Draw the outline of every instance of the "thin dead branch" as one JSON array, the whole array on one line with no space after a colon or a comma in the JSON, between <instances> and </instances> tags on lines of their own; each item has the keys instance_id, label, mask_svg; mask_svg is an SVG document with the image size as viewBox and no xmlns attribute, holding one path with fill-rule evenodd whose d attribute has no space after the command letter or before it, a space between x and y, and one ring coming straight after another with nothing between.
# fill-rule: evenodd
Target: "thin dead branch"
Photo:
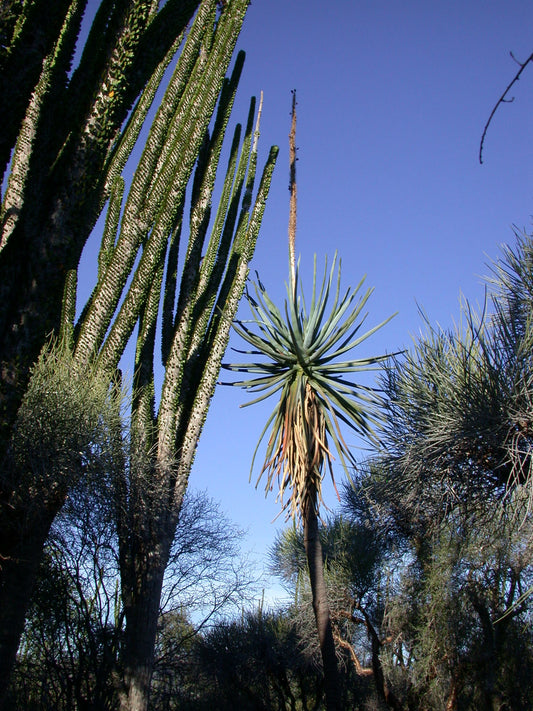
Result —
<instances>
[{"instance_id":1,"label":"thin dead branch","mask_svg":"<svg viewBox=\"0 0 533 711\"><path fill-rule=\"evenodd\" d=\"M289 242L289 258L291 273L291 278L293 282L293 288L295 288L295 276L296 270L295 247L296 232L297 212L297 195L296 172L296 117L296 90L292 90L292 96L291 127L289 135L290 180L289 184L290 198L289 226L288 230Z\"/></svg>"},{"instance_id":2,"label":"thin dead branch","mask_svg":"<svg viewBox=\"0 0 533 711\"><path fill-rule=\"evenodd\" d=\"M500 104L505 103L511 103L514 101L514 97L510 98L511 99L506 98L508 93L514 84L519 80L522 73L528 64L533 61L533 53L529 56L525 62L521 63L515 58L511 51L511 57L518 63L520 68L495 105L485 125L480 143L479 154L479 161L481 165L483 163L482 154L484 145L484 141L490 124Z\"/></svg>"}]
</instances>

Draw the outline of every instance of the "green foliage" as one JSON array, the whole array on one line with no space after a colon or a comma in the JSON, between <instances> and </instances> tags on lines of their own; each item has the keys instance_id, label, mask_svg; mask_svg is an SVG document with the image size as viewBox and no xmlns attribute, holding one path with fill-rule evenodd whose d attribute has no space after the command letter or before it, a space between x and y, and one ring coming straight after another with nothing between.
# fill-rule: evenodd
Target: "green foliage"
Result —
<instances>
[{"instance_id":1,"label":"green foliage","mask_svg":"<svg viewBox=\"0 0 533 711\"><path fill-rule=\"evenodd\" d=\"M446 709L454 697L459 708L476 709L488 704L507 703L510 708L528 708L531 702L532 636L530 607L520 599L520 592L530 586L533 569L531 565L531 522L523 517L527 510L527 496L520 492L507 512L493 518L483 517L470 521L467 529L456 516L442 525L439 533L429 534L424 546L400 570L398 594L389 601L386 618L387 633L402 639L403 655L401 660L384 650L383 662L391 679L409 697L414 708Z\"/></svg>"},{"instance_id":2,"label":"green foliage","mask_svg":"<svg viewBox=\"0 0 533 711\"><path fill-rule=\"evenodd\" d=\"M453 330L448 331L428 325L428 334L417 342L406 356L399 358L388 368L382 382L386 397L384 417L387 424L383 437L383 450L378 454L374 466L382 472L382 486L394 488L399 509L408 510L410 517L430 524L438 512L493 497L500 500L508 488L529 482L531 478L532 387L531 346L533 334L531 316L532 286L529 268L533 249L531 237L517 236L516 252L506 248L503 260L494 265L490 299L491 310L477 315L468 303L463 304L460 324Z\"/></svg>"},{"instance_id":3,"label":"green foliage","mask_svg":"<svg viewBox=\"0 0 533 711\"><path fill-rule=\"evenodd\" d=\"M336 256L328 277L327 264L321 286L317 288L316 258L314 269L311 302L307 309L297 266L294 280L288 285L284 314L274 305L260 281L254 285L256 298L247 295L257 333L242 321L235 323L235 331L253 347L247 354L260 356L266 360L249 363L224 365L226 369L253 374L258 377L230 383L262 394L247 404L253 404L279 392L280 398L261 435L255 454L267 430L271 427L264 463L260 476L267 471L266 491L272 490L276 477L279 484L279 497L282 502L285 491L290 488L290 499L283 505L293 517L301 513L309 497L315 506L321 503L321 484L325 462L333 478L332 456L328 443L330 437L344 467L355 461L341 433L341 422L361 435L375 437L373 427L378 421L379 396L373 389L355 382L346 376L374 368L385 356L339 361L339 358L358 346L387 321L358 336L363 320L362 311L372 291L359 295L362 282L353 290L349 289L342 296L340 288L341 273L339 264L335 286L334 280Z\"/></svg>"},{"instance_id":4,"label":"green foliage","mask_svg":"<svg viewBox=\"0 0 533 711\"><path fill-rule=\"evenodd\" d=\"M398 697L412 709L528 708L531 704L532 635L530 606L525 593L531 588L531 524L530 501L531 471L531 266L532 239L518 235L516 250L504 249L504 258L494 266L487 309L479 315L465 301L459 325L448 331L428 325L428 334L417 341L409 352L386 367L382 382L385 397L383 446L359 470L358 493L351 492L348 503L357 505L357 497L365 499L384 535L393 543L394 584L386 600L380 635L396 642L381 646L380 655L385 675Z\"/></svg>"},{"instance_id":5,"label":"green foliage","mask_svg":"<svg viewBox=\"0 0 533 711\"><path fill-rule=\"evenodd\" d=\"M346 486L345 514L320 526L331 617L339 658L359 684L360 702L381 704L374 697L394 708L427 709L478 709L490 704L507 703L510 709L528 709L532 700L531 673L533 658L533 634L530 602L520 594L529 589L532 580L531 547L533 541L527 491L523 487L508 498L506 508L495 511L488 502L486 511L463 520L458 509L438 527L427 528L424 538L392 536L384 502L365 501L366 482L358 492ZM294 596L295 605L287 611L296 626L300 643L309 655L318 654L310 603L311 598L302 536L296 528L289 527L277 539L271 555L273 571L280 576Z\"/></svg>"},{"instance_id":6,"label":"green foliage","mask_svg":"<svg viewBox=\"0 0 533 711\"><path fill-rule=\"evenodd\" d=\"M385 546L378 531L374 528L375 522L369 524L344 515L329 516L319 527L319 532L324 564L326 571L341 571L347 594L351 590L356 590L358 598L362 598L373 586L378 572L382 566ZM289 590L294 591L301 574L306 572L307 564L302 531L293 525L278 534L270 551L270 571L285 582Z\"/></svg>"},{"instance_id":7,"label":"green foliage","mask_svg":"<svg viewBox=\"0 0 533 711\"><path fill-rule=\"evenodd\" d=\"M317 708L321 698L321 685L315 659L301 650L296 630L290 618L282 613L260 611L244 614L241 620L220 625L204 637L197 651L200 677L203 691L200 702L197 706L191 704L190 708L205 708L211 703L222 709L268 709Z\"/></svg>"},{"instance_id":8,"label":"green foliage","mask_svg":"<svg viewBox=\"0 0 533 711\"><path fill-rule=\"evenodd\" d=\"M56 497L62 501L69 487L76 483L81 468L89 477L96 470L111 466L108 457L112 448L110 442L121 436L124 395L115 387L110 387L110 374L92 364L84 366L77 365L67 345L53 341L43 352L32 370L30 381L16 419L11 452L12 470L21 477L25 487L30 488L29 497L36 505L51 505ZM34 515L39 514L36 507Z\"/></svg>"}]
</instances>

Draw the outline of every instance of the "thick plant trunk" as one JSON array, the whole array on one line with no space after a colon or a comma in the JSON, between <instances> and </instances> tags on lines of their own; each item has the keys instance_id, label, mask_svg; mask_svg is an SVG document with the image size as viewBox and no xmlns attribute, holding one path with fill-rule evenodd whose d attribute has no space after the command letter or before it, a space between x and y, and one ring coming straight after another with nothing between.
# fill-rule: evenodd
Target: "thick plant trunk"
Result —
<instances>
[{"instance_id":1,"label":"thick plant trunk","mask_svg":"<svg viewBox=\"0 0 533 711\"><path fill-rule=\"evenodd\" d=\"M122 592L126 625L123 651L124 683L120 701L120 711L146 711L148 707L150 688L155 658L155 645L163 579L168 557L169 545L160 543L167 540L167 535L155 535L148 525L131 532L128 542L122 542L121 563Z\"/></svg>"},{"instance_id":2,"label":"thick plant trunk","mask_svg":"<svg viewBox=\"0 0 533 711\"><path fill-rule=\"evenodd\" d=\"M319 639L323 665L326 700L327 711L340 711L342 707L339 676L335 648L324 576L322 549L319 537L318 520L313 502L308 502L305 508L303 519L304 529L304 541L311 585L313 606Z\"/></svg>"},{"instance_id":3,"label":"thick plant trunk","mask_svg":"<svg viewBox=\"0 0 533 711\"><path fill-rule=\"evenodd\" d=\"M364 617L367 630L371 641L372 649L372 667L375 686L378 697L382 699L389 707L395 711L403 711L403 706L390 688L386 680L381 660L381 643L377 632L368 615L364 609L360 607L360 611Z\"/></svg>"},{"instance_id":4,"label":"thick plant trunk","mask_svg":"<svg viewBox=\"0 0 533 711\"><path fill-rule=\"evenodd\" d=\"M163 571L158 575L155 570L147 584L142 586L143 597L139 597L126 613L126 628L124 644L124 691L121 697L121 711L147 711L154 663L154 653Z\"/></svg>"},{"instance_id":5,"label":"thick plant trunk","mask_svg":"<svg viewBox=\"0 0 533 711\"><path fill-rule=\"evenodd\" d=\"M16 545L9 546L6 558L0 561L2 572L0 590L0 710L3 709L12 671L24 626L25 620L43 551L43 547L53 518L51 513L49 516L35 519L30 524L23 522L26 528L23 540L17 540Z\"/></svg>"}]
</instances>

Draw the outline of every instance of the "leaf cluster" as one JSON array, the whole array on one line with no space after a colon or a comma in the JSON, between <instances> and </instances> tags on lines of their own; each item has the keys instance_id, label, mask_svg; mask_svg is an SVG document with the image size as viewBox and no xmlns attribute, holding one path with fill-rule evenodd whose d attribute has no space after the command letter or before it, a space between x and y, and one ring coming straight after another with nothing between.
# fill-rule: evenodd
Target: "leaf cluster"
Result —
<instances>
[{"instance_id":1,"label":"leaf cluster","mask_svg":"<svg viewBox=\"0 0 533 711\"><path fill-rule=\"evenodd\" d=\"M74 359L70 350L61 342L52 341L41 354L31 373L30 382L17 416L9 457L13 473L22 477L26 487L30 489L30 498L37 504L51 503L57 498L62 501L69 487L73 485L81 470L89 477L111 465L109 457L122 436L122 411L126 396L119 387L115 387L109 373L93 364L79 365Z\"/></svg>"},{"instance_id":2,"label":"leaf cluster","mask_svg":"<svg viewBox=\"0 0 533 711\"><path fill-rule=\"evenodd\" d=\"M433 326L426 320L428 330L404 356L397 357L386 367L381 382L385 394L383 446L368 463L374 473L372 485L379 500L379 490L388 490L387 499L395 503L399 521L403 510L414 521L431 525L457 506L465 513L488 499L501 500L510 488L530 483L533 470L532 450L533 418L532 318L533 284L531 279L532 239L526 235L517 235L516 251L506 248L502 259L493 266L493 276L488 282L490 290L484 310L477 313L467 302L463 302L460 323L448 330Z\"/></svg>"},{"instance_id":3,"label":"leaf cluster","mask_svg":"<svg viewBox=\"0 0 533 711\"><path fill-rule=\"evenodd\" d=\"M331 440L345 470L355 461L342 433L342 424L359 434L377 440L374 429L379 423L379 396L375 389L353 381L352 374L373 369L387 356L342 359L388 321L384 322L364 333L359 333L366 317L362 312L373 290L359 294L363 282L341 294L341 271L339 263L335 280L337 260L336 254L329 274L326 265L321 285L317 284L317 267L315 258L311 301L307 307L297 265L294 278L287 286L287 296L283 312L272 302L260 280L254 285L255 297L248 293L248 300L253 316L252 321L238 321L234 326L236 331L251 347L245 354L261 359L246 363L223 365L229 370L247 373L255 377L230 383L260 395L246 404L251 405L279 393L279 399L262 432L252 460L252 468L260 444L270 427L264 463L260 475L267 472L266 491L272 490L277 478L279 485L279 497L282 502L285 491L290 490L289 500L283 505L293 517L301 514L308 502L321 502L321 484L326 464L333 478L333 454L327 440Z\"/></svg>"}]
</instances>

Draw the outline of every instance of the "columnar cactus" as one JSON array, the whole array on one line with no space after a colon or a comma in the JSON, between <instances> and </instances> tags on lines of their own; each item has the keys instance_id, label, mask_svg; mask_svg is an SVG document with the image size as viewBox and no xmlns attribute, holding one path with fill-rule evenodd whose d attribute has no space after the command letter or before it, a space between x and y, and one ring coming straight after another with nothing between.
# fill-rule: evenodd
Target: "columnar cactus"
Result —
<instances>
[{"instance_id":1,"label":"columnar cactus","mask_svg":"<svg viewBox=\"0 0 533 711\"><path fill-rule=\"evenodd\" d=\"M257 149L252 109L240 148L240 127L236 130L221 200L209 232L211 199L222 143L244 58L238 55L231 78L225 78L249 0L230 0L221 9L215 0L196 2L168 0L160 11L157 2L130 0L99 5L78 69L68 74L85 2L57 3L58 18L42 25L47 37L43 67L20 89L27 93L26 112L17 125L18 137L3 205L3 226L0 247L2 417L0 551L0 679L7 680L22 628L27 597L49 526L68 492L68 482L54 483L53 464L46 477L26 485L33 472L18 471L12 439L20 404L35 361L52 332L77 371L108 373L110 383L135 328L139 324L132 398L130 463L125 460L117 485L117 510L124 600L127 622L125 708L146 708L160 585L192 462L257 237L277 153L272 149L253 201ZM82 249L104 204L108 206L98 262L97 286L75 323L77 268ZM179 46L179 57L127 192L121 175L163 77ZM11 38L6 57L0 54L0 70L14 61L27 24L37 17L22 6L0 31ZM166 375L156 416L153 383L156 323L162 309L162 357ZM179 246L184 229L186 188L194 172L187 248L181 256ZM194 19L182 43L185 25L198 6ZM144 496L140 486L149 480L151 495ZM138 99L126 123L126 114L134 100ZM208 127L219 103L211 134ZM72 472L72 483L82 470ZM143 462L142 471L131 462Z\"/></svg>"}]
</instances>

